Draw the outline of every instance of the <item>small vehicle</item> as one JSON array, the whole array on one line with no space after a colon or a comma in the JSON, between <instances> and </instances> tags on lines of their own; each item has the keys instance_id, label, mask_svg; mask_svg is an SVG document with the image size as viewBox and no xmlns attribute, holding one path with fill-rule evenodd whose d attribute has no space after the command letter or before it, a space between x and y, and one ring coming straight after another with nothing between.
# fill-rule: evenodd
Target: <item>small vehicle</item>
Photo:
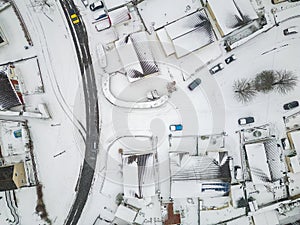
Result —
<instances>
[{"instance_id":1,"label":"small vehicle","mask_svg":"<svg viewBox=\"0 0 300 225\"><path fill-rule=\"evenodd\" d=\"M238 120L238 124L240 125L244 125L249 124L254 122L254 117L243 117L245 118L241 118Z\"/></svg>"},{"instance_id":2,"label":"small vehicle","mask_svg":"<svg viewBox=\"0 0 300 225\"><path fill-rule=\"evenodd\" d=\"M299 106L299 102L297 101L294 101L287 103L283 105L283 107L285 110L289 110L295 108Z\"/></svg>"},{"instance_id":3,"label":"small vehicle","mask_svg":"<svg viewBox=\"0 0 300 225\"><path fill-rule=\"evenodd\" d=\"M106 29L110 28L111 26L110 20L107 18L102 20L101 20L97 23L95 25L95 29L99 32Z\"/></svg>"},{"instance_id":4,"label":"small vehicle","mask_svg":"<svg viewBox=\"0 0 300 225\"><path fill-rule=\"evenodd\" d=\"M99 0L95 2L90 5L90 9L91 11L95 11L104 7L104 5L102 1Z\"/></svg>"},{"instance_id":5,"label":"small vehicle","mask_svg":"<svg viewBox=\"0 0 300 225\"><path fill-rule=\"evenodd\" d=\"M80 21L78 17L74 12L70 17L72 21L73 24L78 24Z\"/></svg>"},{"instance_id":6,"label":"small vehicle","mask_svg":"<svg viewBox=\"0 0 300 225\"><path fill-rule=\"evenodd\" d=\"M174 125L170 125L169 128L170 131L181 131L183 128L184 127L180 124L176 124Z\"/></svg>"},{"instance_id":7,"label":"small vehicle","mask_svg":"<svg viewBox=\"0 0 300 225\"><path fill-rule=\"evenodd\" d=\"M221 63L217 64L217 65L213 67L209 70L211 74L214 74L224 69L224 65Z\"/></svg>"},{"instance_id":8,"label":"small vehicle","mask_svg":"<svg viewBox=\"0 0 300 225\"><path fill-rule=\"evenodd\" d=\"M289 27L289 28L283 30L283 34L286 35L294 34L298 33L298 31L296 27L294 25L293 27Z\"/></svg>"},{"instance_id":9,"label":"small vehicle","mask_svg":"<svg viewBox=\"0 0 300 225\"><path fill-rule=\"evenodd\" d=\"M201 79L200 78L196 78L195 80L191 82L188 86L189 90L191 90L191 91L195 89L196 87L200 85L201 81Z\"/></svg>"},{"instance_id":10,"label":"small vehicle","mask_svg":"<svg viewBox=\"0 0 300 225\"><path fill-rule=\"evenodd\" d=\"M96 13L93 17L94 20L96 21L107 18L108 16L104 10L104 9Z\"/></svg>"},{"instance_id":11,"label":"small vehicle","mask_svg":"<svg viewBox=\"0 0 300 225\"><path fill-rule=\"evenodd\" d=\"M228 64L229 64L237 59L235 55L234 54L230 56L225 59L225 63Z\"/></svg>"}]
</instances>

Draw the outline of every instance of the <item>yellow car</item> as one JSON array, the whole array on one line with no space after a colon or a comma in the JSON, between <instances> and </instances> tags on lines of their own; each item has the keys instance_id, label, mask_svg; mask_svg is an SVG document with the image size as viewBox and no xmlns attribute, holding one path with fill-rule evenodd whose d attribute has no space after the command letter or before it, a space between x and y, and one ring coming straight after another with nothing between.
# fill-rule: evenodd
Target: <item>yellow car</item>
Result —
<instances>
[{"instance_id":1,"label":"yellow car","mask_svg":"<svg viewBox=\"0 0 300 225\"><path fill-rule=\"evenodd\" d=\"M75 13L71 15L71 19L73 24L78 24L80 21L77 15Z\"/></svg>"}]
</instances>

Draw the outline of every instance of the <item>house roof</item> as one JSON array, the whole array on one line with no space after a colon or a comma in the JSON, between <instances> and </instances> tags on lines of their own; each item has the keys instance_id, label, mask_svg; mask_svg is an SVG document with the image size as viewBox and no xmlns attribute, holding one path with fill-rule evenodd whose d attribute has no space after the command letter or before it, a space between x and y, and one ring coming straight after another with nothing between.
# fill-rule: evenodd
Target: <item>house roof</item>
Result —
<instances>
[{"instance_id":1,"label":"house roof","mask_svg":"<svg viewBox=\"0 0 300 225\"><path fill-rule=\"evenodd\" d=\"M174 198L197 197L203 196L218 195L223 195L228 192L229 188L228 183L231 179L230 175L229 164L227 154L219 153L214 154L214 157L206 155L207 156L198 156L190 155L186 152L170 152L169 155L170 159L171 181L171 196Z\"/></svg>"},{"instance_id":2,"label":"house roof","mask_svg":"<svg viewBox=\"0 0 300 225\"><path fill-rule=\"evenodd\" d=\"M16 106L21 105L21 102L17 94L13 88L11 83L6 74L4 71L0 71L0 110L6 110Z\"/></svg>"},{"instance_id":3,"label":"house roof","mask_svg":"<svg viewBox=\"0 0 300 225\"><path fill-rule=\"evenodd\" d=\"M295 150L297 153L299 160L300 158L300 130L295 130L297 131L293 131L289 132L289 136L291 141L292 141L292 146Z\"/></svg>"},{"instance_id":4,"label":"house roof","mask_svg":"<svg viewBox=\"0 0 300 225\"><path fill-rule=\"evenodd\" d=\"M227 0L222 4L217 0L207 0L209 7L212 11L213 15L216 19L218 23L218 25L222 32L222 36L228 34L246 24L250 21L258 18L258 17L254 9L249 0Z\"/></svg>"},{"instance_id":5,"label":"house roof","mask_svg":"<svg viewBox=\"0 0 300 225\"><path fill-rule=\"evenodd\" d=\"M173 23L168 25L164 27L174 46L177 57L181 57L192 52L213 42L216 40L215 34L214 33L210 22L204 10L200 10Z\"/></svg>"},{"instance_id":6,"label":"house roof","mask_svg":"<svg viewBox=\"0 0 300 225\"><path fill-rule=\"evenodd\" d=\"M26 179L26 175L24 165L24 163L16 163L18 164L0 167L0 191L3 191L16 189L24 186L27 184Z\"/></svg>"},{"instance_id":7,"label":"house roof","mask_svg":"<svg viewBox=\"0 0 300 225\"><path fill-rule=\"evenodd\" d=\"M155 183L154 160L154 156L152 152L148 154L138 155L123 155L123 169L124 191L124 196L128 198L137 198L150 197L155 195Z\"/></svg>"},{"instance_id":8,"label":"house roof","mask_svg":"<svg viewBox=\"0 0 300 225\"><path fill-rule=\"evenodd\" d=\"M115 214L115 218L116 217L120 219L129 223L133 223L136 217L138 212L134 210L124 206L125 205L119 205Z\"/></svg>"},{"instance_id":9,"label":"house roof","mask_svg":"<svg viewBox=\"0 0 300 225\"><path fill-rule=\"evenodd\" d=\"M137 4L137 8L146 27L149 31L152 27L156 30L162 28L162 27L188 15L198 10L201 6L200 1L190 0L184 0L186 1L178 0L146 0L141 2Z\"/></svg>"},{"instance_id":10,"label":"house roof","mask_svg":"<svg viewBox=\"0 0 300 225\"><path fill-rule=\"evenodd\" d=\"M270 139L265 141L256 143L246 144L245 147L247 155L248 162L250 169L251 176L254 183L259 183L266 182L275 181L279 179L283 176L282 171L282 167L281 169L282 163L280 157L280 152L275 139Z\"/></svg>"},{"instance_id":11,"label":"house roof","mask_svg":"<svg viewBox=\"0 0 300 225\"><path fill-rule=\"evenodd\" d=\"M184 152L169 152L170 159L171 177L172 181L203 180L213 180L218 179L226 181L230 180L229 163L227 159L227 154L218 154L217 158L206 156L192 156L188 154L190 153Z\"/></svg>"},{"instance_id":12,"label":"house roof","mask_svg":"<svg viewBox=\"0 0 300 225\"><path fill-rule=\"evenodd\" d=\"M117 49L119 55L127 75L129 81L132 82L137 80L145 76L158 72L158 68L154 60L150 47L149 41L145 32L137 32L124 37L119 40L115 42Z\"/></svg>"},{"instance_id":13,"label":"house roof","mask_svg":"<svg viewBox=\"0 0 300 225\"><path fill-rule=\"evenodd\" d=\"M172 225L179 224L181 223L181 219L180 214L174 214L173 203L168 203L167 206L167 217L164 222L165 225Z\"/></svg>"},{"instance_id":14,"label":"house roof","mask_svg":"<svg viewBox=\"0 0 300 225\"><path fill-rule=\"evenodd\" d=\"M0 191L4 191L16 189L17 188L12 178L13 178L14 165L11 166L4 167L0 167Z\"/></svg>"}]
</instances>

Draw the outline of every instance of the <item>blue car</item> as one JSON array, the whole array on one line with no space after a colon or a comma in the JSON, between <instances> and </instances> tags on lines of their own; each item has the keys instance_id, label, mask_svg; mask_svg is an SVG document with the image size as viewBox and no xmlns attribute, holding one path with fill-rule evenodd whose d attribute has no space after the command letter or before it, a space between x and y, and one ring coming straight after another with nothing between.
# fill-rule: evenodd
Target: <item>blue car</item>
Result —
<instances>
[{"instance_id":1,"label":"blue car","mask_svg":"<svg viewBox=\"0 0 300 225\"><path fill-rule=\"evenodd\" d=\"M181 131L183 128L184 127L180 124L176 124L174 125L170 125L169 128L170 131Z\"/></svg>"}]
</instances>

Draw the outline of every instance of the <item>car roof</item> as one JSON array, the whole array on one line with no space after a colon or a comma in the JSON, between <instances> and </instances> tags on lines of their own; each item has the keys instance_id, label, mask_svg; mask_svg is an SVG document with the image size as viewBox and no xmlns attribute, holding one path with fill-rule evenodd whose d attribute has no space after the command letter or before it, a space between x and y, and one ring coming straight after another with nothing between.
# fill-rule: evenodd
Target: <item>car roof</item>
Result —
<instances>
[{"instance_id":1,"label":"car roof","mask_svg":"<svg viewBox=\"0 0 300 225\"><path fill-rule=\"evenodd\" d=\"M103 5L103 2L101 1L97 1L93 3L95 7L102 5Z\"/></svg>"}]
</instances>

